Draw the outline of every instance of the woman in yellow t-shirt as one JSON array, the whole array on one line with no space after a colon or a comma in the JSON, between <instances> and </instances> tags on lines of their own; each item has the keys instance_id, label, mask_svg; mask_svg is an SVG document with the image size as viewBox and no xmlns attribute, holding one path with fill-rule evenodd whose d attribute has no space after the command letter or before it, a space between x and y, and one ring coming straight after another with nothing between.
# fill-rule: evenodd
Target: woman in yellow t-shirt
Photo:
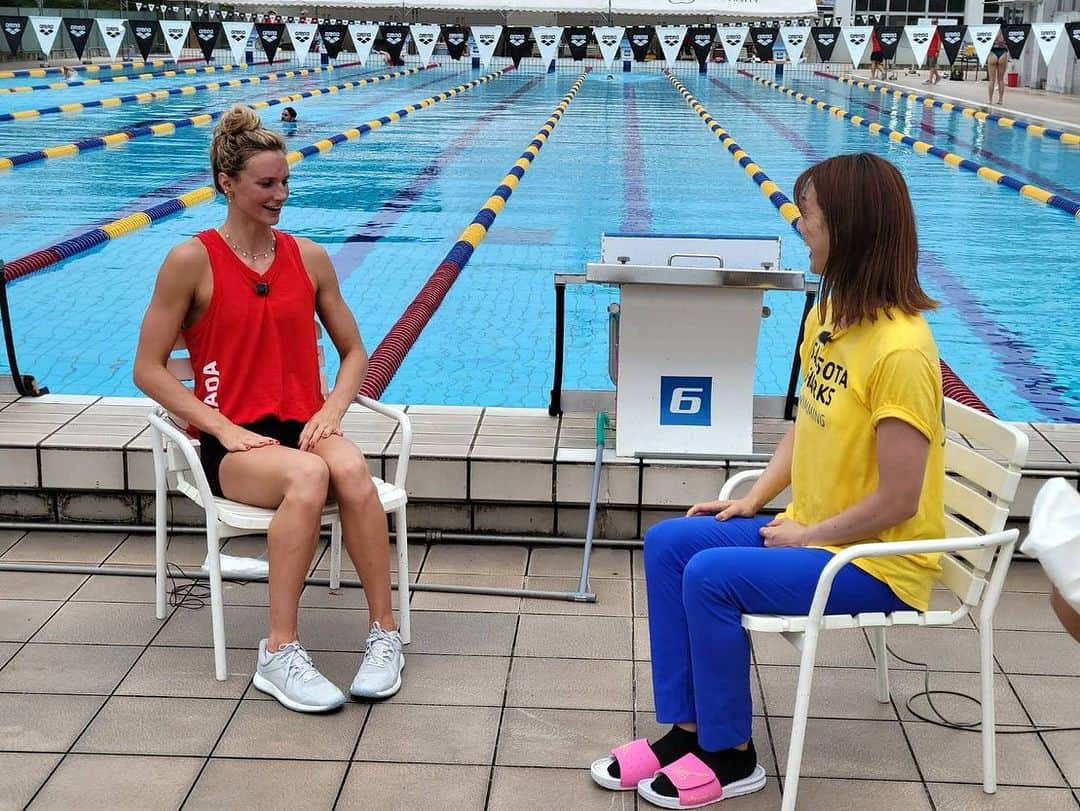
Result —
<instances>
[{"instance_id":1,"label":"woman in yellow t-shirt","mask_svg":"<svg viewBox=\"0 0 1080 811\"><path fill-rule=\"evenodd\" d=\"M673 726L663 738L626 743L591 766L597 784L615 790L637 789L641 796L660 807L697 807L762 789L766 781L751 740L750 643L741 623L742 613L807 614L819 575L838 548L855 542L937 538L943 536L943 401L937 348L921 312L936 306L918 284L916 224L906 184L895 166L871 154L837 156L809 168L797 180L794 193L802 214L796 225L811 252L811 270L822 278L819 305L806 319L801 355L803 378L797 421L780 442L766 470L745 498L694 504L685 517L661 522L647 531L644 547L656 720ZM940 571L934 554L860 560L843 568L834 581L826 612L843 614L926 609L932 585ZM793 499L780 516L761 515L761 509L790 485Z\"/></svg>"}]
</instances>

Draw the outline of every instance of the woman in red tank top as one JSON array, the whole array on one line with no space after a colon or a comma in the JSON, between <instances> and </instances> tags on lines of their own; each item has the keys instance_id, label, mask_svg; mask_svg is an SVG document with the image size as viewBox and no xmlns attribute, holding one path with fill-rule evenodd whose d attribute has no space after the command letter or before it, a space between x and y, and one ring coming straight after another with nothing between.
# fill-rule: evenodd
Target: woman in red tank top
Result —
<instances>
[{"instance_id":1,"label":"woman in red tank top","mask_svg":"<svg viewBox=\"0 0 1080 811\"><path fill-rule=\"evenodd\" d=\"M210 155L215 186L229 201L225 223L171 249L163 264L142 326L133 376L140 389L199 432L203 467L215 495L277 511L269 529L269 635L260 645L254 685L291 709L308 712L330 710L344 704L345 694L318 673L298 639L298 605L318 537L322 508L331 494L339 506L345 545L364 586L370 622L365 655L350 691L358 698L385 698L400 689L403 658L391 606L389 547L385 515L364 458L357 447L342 435L341 421L363 379L368 361L355 320L343 299L327 251L310 241L274 230L288 196L289 167L283 137L265 127L250 108L237 105L224 115L215 131ZM342 358L335 388L323 399L314 322L317 314ZM178 335L183 333L195 373L195 391L188 390L168 371L167 362Z\"/></svg>"}]
</instances>

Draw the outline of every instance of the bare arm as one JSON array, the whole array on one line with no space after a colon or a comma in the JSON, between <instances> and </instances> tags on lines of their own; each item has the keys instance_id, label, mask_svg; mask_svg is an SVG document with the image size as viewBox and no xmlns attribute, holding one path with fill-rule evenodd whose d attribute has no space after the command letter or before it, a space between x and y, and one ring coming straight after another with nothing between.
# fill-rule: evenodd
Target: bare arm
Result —
<instances>
[{"instance_id":1,"label":"bare arm","mask_svg":"<svg viewBox=\"0 0 1080 811\"><path fill-rule=\"evenodd\" d=\"M714 514L719 521L738 516L750 517L759 513L763 507L784 490L791 482L791 474L794 440L794 424L792 424L779 443L763 474L755 481L749 493L741 499L713 501L694 505L687 512L687 516Z\"/></svg>"},{"instance_id":2,"label":"bare arm","mask_svg":"<svg viewBox=\"0 0 1080 811\"><path fill-rule=\"evenodd\" d=\"M1065 630L1076 640L1080 643L1080 615L1062 596L1056 588L1052 588L1050 603L1053 609Z\"/></svg>"}]
</instances>

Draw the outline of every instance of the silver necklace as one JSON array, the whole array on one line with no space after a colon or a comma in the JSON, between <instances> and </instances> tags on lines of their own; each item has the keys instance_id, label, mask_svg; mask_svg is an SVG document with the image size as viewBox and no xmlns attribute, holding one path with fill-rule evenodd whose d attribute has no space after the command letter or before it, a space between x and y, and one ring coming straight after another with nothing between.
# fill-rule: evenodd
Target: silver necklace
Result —
<instances>
[{"instance_id":1,"label":"silver necklace","mask_svg":"<svg viewBox=\"0 0 1080 811\"><path fill-rule=\"evenodd\" d=\"M252 262L256 262L262 259L270 257L274 255L276 251L276 236L271 232L271 245L268 251L261 253L250 253L242 249L236 244L228 233L222 230L220 232L225 241L233 251L243 258Z\"/></svg>"}]
</instances>

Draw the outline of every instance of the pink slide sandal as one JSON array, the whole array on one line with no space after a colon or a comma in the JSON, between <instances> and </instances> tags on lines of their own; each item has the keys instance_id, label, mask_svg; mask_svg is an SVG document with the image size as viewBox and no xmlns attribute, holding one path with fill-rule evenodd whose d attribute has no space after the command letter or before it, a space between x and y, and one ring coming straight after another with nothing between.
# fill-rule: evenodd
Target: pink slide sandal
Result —
<instances>
[{"instance_id":1,"label":"pink slide sandal","mask_svg":"<svg viewBox=\"0 0 1080 811\"><path fill-rule=\"evenodd\" d=\"M755 792L765 787L766 780L765 769L759 764L749 776L723 787L713 771L693 753L684 756L658 772L668 777L678 791L678 798L659 794L652 789L653 778L645 778L638 785L638 795L655 806L670 809L690 809L699 808L719 801Z\"/></svg>"},{"instance_id":2,"label":"pink slide sandal","mask_svg":"<svg viewBox=\"0 0 1080 811\"><path fill-rule=\"evenodd\" d=\"M639 739L613 749L611 756L598 759L591 764L591 778L603 788L618 791L635 790L641 781L652 778L661 768L655 754L645 739ZM620 778L613 778L607 770L613 762L618 762L620 769Z\"/></svg>"}]
</instances>

